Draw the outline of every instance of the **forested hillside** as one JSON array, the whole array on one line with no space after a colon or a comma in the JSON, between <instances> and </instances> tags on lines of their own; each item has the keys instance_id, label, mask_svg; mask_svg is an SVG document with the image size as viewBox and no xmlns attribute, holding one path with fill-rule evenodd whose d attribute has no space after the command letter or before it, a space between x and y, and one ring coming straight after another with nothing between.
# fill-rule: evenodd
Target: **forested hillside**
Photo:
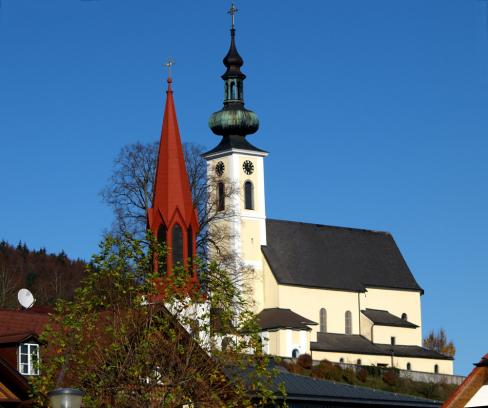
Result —
<instances>
[{"instance_id":1,"label":"forested hillside","mask_svg":"<svg viewBox=\"0 0 488 408\"><path fill-rule=\"evenodd\" d=\"M70 260L63 251L58 254L47 253L45 249L35 250L30 250L24 242L14 246L4 241L0 241L0 307L7 308L18 308L17 291L21 288L27 288L33 293L36 300L36 305L40 306L53 305L57 298L71 299L84 274L85 263L81 260Z\"/></svg>"}]
</instances>

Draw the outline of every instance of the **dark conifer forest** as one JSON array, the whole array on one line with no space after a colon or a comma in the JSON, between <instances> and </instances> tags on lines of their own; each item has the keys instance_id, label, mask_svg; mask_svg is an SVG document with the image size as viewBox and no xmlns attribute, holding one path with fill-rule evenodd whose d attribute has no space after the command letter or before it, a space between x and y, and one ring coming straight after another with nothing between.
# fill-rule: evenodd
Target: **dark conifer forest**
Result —
<instances>
[{"instance_id":1,"label":"dark conifer forest","mask_svg":"<svg viewBox=\"0 0 488 408\"><path fill-rule=\"evenodd\" d=\"M18 308L17 293L20 288L27 288L32 292L36 300L35 306L52 306L58 298L71 299L74 293L84 275L85 262L81 260L70 260L63 250L59 254L47 253L45 249L33 250L29 249L26 244L21 242L16 247L4 241L0 241L0 308Z\"/></svg>"}]
</instances>

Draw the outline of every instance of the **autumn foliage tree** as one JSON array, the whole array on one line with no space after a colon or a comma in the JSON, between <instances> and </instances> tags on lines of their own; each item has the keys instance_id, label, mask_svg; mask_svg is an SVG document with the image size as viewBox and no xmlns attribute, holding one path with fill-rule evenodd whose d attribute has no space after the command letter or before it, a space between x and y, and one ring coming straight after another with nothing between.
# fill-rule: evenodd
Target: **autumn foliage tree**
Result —
<instances>
[{"instance_id":1,"label":"autumn foliage tree","mask_svg":"<svg viewBox=\"0 0 488 408\"><path fill-rule=\"evenodd\" d=\"M51 323L41 338L47 346L43 354L41 375L32 380L36 406L47 407L47 392L57 387L67 386L81 389L85 392L84 407L246 407L252 404L266 404L272 397L272 371L268 370L268 358L261 352L259 330L247 301L233 284L227 272L212 264L197 262L201 277L220 275L220 279L207 279L205 291L191 280L187 270L178 266L171 274L154 274L155 253L160 267L164 264L165 249L148 235L149 248L139 240L125 237L107 237L87 268L86 276L73 301L58 301ZM217 332L211 310L219 310L219 326Z\"/></svg>"},{"instance_id":2,"label":"autumn foliage tree","mask_svg":"<svg viewBox=\"0 0 488 408\"><path fill-rule=\"evenodd\" d=\"M445 355L452 357L454 357L456 350L453 342L448 340L445 331L441 328L436 333L433 329L428 335L428 336L423 339L423 346L431 350L433 350Z\"/></svg>"}]
</instances>

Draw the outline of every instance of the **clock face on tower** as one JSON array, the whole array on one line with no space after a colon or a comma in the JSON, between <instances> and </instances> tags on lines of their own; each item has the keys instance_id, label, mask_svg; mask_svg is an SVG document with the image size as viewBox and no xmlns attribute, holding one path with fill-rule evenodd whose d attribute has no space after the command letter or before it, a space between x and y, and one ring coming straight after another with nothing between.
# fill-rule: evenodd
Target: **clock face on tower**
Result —
<instances>
[{"instance_id":1,"label":"clock face on tower","mask_svg":"<svg viewBox=\"0 0 488 408\"><path fill-rule=\"evenodd\" d=\"M249 160L245 160L243 164L243 168L244 172L248 175L252 174L254 170L254 166L252 162Z\"/></svg>"},{"instance_id":2,"label":"clock face on tower","mask_svg":"<svg viewBox=\"0 0 488 408\"><path fill-rule=\"evenodd\" d=\"M220 161L216 164L215 170L217 174L219 177L223 175L225 168L224 162Z\"/></svg>"}]
</instances>

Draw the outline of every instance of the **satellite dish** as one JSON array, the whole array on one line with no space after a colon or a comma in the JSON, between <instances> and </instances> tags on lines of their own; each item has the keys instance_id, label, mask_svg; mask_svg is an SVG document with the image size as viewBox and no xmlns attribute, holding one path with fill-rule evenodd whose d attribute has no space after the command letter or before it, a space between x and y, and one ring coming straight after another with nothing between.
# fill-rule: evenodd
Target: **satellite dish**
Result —
<instances>
[{"instance_id":1,"label":"satellite dish","mask_svg":"<svg viewBox=\"0 0 488 408\"><path fill-rule=\"evenodd\" d=\"M32 293L27 289L23 288L18 291L18 300L20 304L23 308L27 309L32 307L35 301L35 299Z\"/></svg>"}]
</instances>

